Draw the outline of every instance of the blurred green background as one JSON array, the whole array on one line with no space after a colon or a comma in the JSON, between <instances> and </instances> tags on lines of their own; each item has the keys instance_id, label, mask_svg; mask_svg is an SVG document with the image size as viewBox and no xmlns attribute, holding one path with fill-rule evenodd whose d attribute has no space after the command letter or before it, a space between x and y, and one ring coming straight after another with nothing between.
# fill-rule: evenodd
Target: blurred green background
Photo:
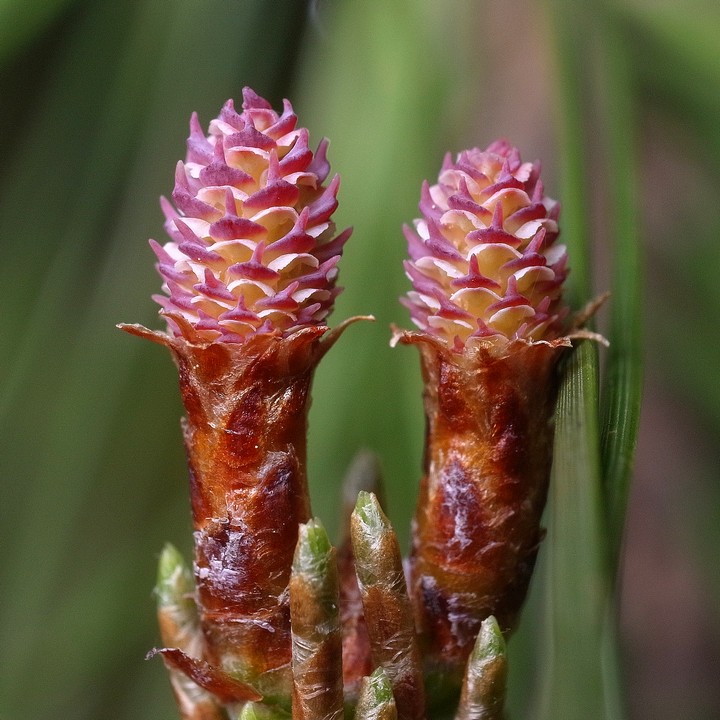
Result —
<instances>
[{"instance_id":1,"label":"blurred green background","mask_svg":"<svg viewBox=\"0 0 720 720\"><path fill-rule=\"evenodd\" d=\"M615 284L616 310L603 310L598 323L623 352L646 355L645 398L618 593L620 677L626 708L606 711L609 718L717 718L720 714L720 579L719 336L720 204L720 6L709 0L446 2L439 0L0 0L0 242L4 267L0 340L0 718L161 719L177 717L161 662L142 659L157 641L152 594L157 553L168 539L189 553L191 537L175 371L165 351L115 330L117 321L161 326L149 296L160 286L146 238L164 239L158 195L169 194L193 109L205 125L246 84L275 103L288 96L315 143L328 135L332 168L343 175L337 223L356 227L340 268L345 288L332 319L373 312L378 322L353 327L320 366L311 414L310 469L316 512L335 531L340 477L355 451L367 446L380 453L388 487L390 514L405 540L420 471L423 425L417 359L410 348L390 349L388 323L409 324L395 298L405 290L401 225L416 216L421 180L436 177L443 153L506 136L530 159L542 158L547 191L564 203L564 238L573 247L573 297L582 302L592 273L596 293ZM573 662L578 647L544 637L549 566L543 559L521 630L510 644L512 717L532 717L548 686L572 685L587 717L596 717L593 691ZM639 283L638 236L644 258L644 313L638 322ZM583 583L582 553L578 552L573 575ZM553 514L562 513L563 498L555 493Z\"/></svg>"}]
</instances>

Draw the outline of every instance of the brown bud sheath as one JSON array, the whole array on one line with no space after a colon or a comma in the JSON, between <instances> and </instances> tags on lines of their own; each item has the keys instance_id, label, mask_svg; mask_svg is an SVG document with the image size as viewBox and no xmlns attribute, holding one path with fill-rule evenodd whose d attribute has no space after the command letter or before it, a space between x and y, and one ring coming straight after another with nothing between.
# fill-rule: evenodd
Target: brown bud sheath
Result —
<instances>
[{"instance_id":1,"label":"brown bud sheath","mask_svg":"<svg viewBox=\"0 0 720 720\"><path fill-rule=\"evenodd\" d=\"M289 695L291 645L287 588L299 524L309 519L310 509L305 467L306 430L309 393L314 368L348 323L328 332L324 326L302 329L286 337L258 334L242 344L220 343L197 345L137 326L123 326L126 330L169 347L179 369L180 388L187 415L183 426L190 473L191 500L195 533L195 575L198 611L205 638L205 658L213 665L252 685L264 695Z\"/></svg>"},{"instance_id":2,"label":"brown bud sheath","mask_svg":"<svg viewBox=\"0 0 720 720\"><path fill-rule=\"evenodd\" d=\"M428 651L440 664L461 670L484 618L493 613L505 631L513 628L527 590L541 537L540 520L547 494L553 435L552 420L556 391L555 366L563 344L513 342L505 355L490 354L478 346L457 354L425 334L405 334L400 341L419 344L425 387L424 399L427 427L425 468L415 516L411 562L411 580L421 632Z\"/></svg>"}]
</instances>

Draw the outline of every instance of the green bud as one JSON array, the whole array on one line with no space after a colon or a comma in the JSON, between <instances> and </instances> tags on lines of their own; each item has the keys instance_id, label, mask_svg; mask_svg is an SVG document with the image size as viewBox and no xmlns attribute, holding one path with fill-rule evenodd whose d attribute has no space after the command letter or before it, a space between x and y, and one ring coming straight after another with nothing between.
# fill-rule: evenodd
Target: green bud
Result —
<instances>
[{"instance_id":1,"label":"green bud","mask_svg":"<svg viewBox=\"0 0 720 720\"><path fill-rule=\"evenodd\" d=\"M420 653L417 645L413 614L408 594L397 536L373 493L360 492L351 521L351 536L360 591L370 643L372 660L375 666L383 667L391 683L396 704L398 717L402 720L419 720L425 714L424 687Z\"/></svg>"},{"instance_id":2,"label":"green bud","mask_svg":"<svg viewBox=\"0 0 720 720\"><path fill-rule=\"evenodd\" d=\"M355 509L359 517L367 527L368 531L377 531L389 528L390 524L383 512L376 497L372 492L360 491L357 498Z\"/></svg>"},{"instance_id":3,"label":"green bud","mask_svg":"<svg viewBox=\"0 0 720 720\"><path fill-rule=\"evenodd\" d=\"M364 677L361 684L358 703L354 720L395 720L397 716L397 710L391 684L383 668L379 667L368 677Z\"/></svg>"},{"instance_id":4,"label":"green bud","mask_svg":"<svg viewBox=\"0 0 720 720\"><path fill-rule=\"evenodd\" d=\"M482 622L470 659L470 663L478 663L506 656L506 645L504 637L497 621L495 617L491 615Z\"/></svg>"},{"instance_id":5,"label":"green bud","mask_svg":"<svg viewBox=\"0 0 720 720\"><path fill-rule=\"evenodd\" d=\"M495 616L490 616L483 621L467 665L458 712L455 720L503 720L507 673L507 661L505 641Z\"/></svg>"},{"instance_id":6,"label":"green bud","mask_svg":"<svg viewBox=\"0 0 720 720\"><path fill-rule=\"evenodd\" d=\"M293 714L294 720L340 720L343 716L342 641L339 610L339 583L335 554L325 530L319 521L312 520L300 526L289 586L292 641Z\"/></svg>"},{"instance_id":7,"label":"green bud","mask_svg":"<svg viewBox=\"0 0 720 720\"><path fill-rule=\"evenodd\" d=\"M313 575L322 574L326 571L328 560L332 547L326 531L319 519L311 519L308 523L299 525L298 540L294 557L292 569L293 573Z\"/></svg>"},{"instance_id":8,"label":"green bud","mask_svg":"<svg viewBox=\"0 0 720 720\"><path fill-rule=\"evenodd\" d=\"M194 583L192 573L178 550L172 544L167 543L161 552L158 564L157 582L155 592L159 607L174 605L182 605L188 602L192 604L192 600L188 600L194 589Z\"/></svg>"},{"instance_id":9,"label":"green bud","mask_svg":"<svg viewBox=\"0 0 720 720\"><path fill-rule=\"evenodd\" d=\"M265 705L261 703L247 702L237 717L237 720L290 720L290 715L282 710Z\"/></svg>"}]
</instances>

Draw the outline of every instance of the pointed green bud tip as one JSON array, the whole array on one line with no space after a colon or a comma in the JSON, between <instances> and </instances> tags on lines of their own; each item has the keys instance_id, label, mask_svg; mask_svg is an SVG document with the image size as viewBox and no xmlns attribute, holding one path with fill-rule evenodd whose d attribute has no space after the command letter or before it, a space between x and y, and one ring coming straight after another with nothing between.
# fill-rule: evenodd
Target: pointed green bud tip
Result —
<instances>
[{"instance_id":1,"label":"pointed green bud tip","mask_svg":"<svg viewBox=\"0 0 720 720\"><path fill-rule=\"evenodd\" d=\"M158 564L157 584L155 590L159 603L165 605L177 602L193 589L191 573L180 552L172 544L167 543L161 552Z\"/></svg>"},{"instance_id":2,"label":"pointed green bud tip","mask_svg":"<svg viewBox=\"0 0 720 720\"><path fill-rule=\"evenodd\" d=\"M332 547L326 531L319 519L311 519L308 523L299 525L298 540L293 565L293 570L298 573L321 572L326 565Z\"/></svg>"},{"instance_id":3,"label":"pointed green bud tip","mask_svg":"<svg viewBox=\"0 0 720 720\"><path fill-rule=\"evenodd\" d=\"M470 661L473 663L479 663L501 657L506 656L506 645L504 637L497 621L495 617L491 615L483 621L474 646Z\"/></svg>"},{"instance_id":4,"label":"pointed green bud tip","mask_svg":"<svg viewBox=\"0 0 720 720\"><path fill-rule=\"evenodd\" d=\"M382 510L376 496L372 492L359 491L355 508L355 512L364 525L371 531L379 531L389 527L389 522Z\"/></svg>"},{"instance_id":5,"label":"pointed green bud tip","mask_svg":"<svg viewBox=\"0 0 720 720\"><path fill-rule=\"evenodd\" d=\"M244 706L237 718L237 720L281 720L279 719L289 717L266 706L260 703L248 702Z\"/></svg>"},{"instance_id":6,"label":"pointed green bud tip","mask_svg":"<svg viewBox=\"0 0 720 720\"><path fill-rule=\"evenodd\" d=\"M368 677L368 690L374 704L378 705L389 702L394 700L393 692L391 683L383 667L379 667Z\"/></svg>"},{"instance_id":7,"label":"pointed green bud tip","mask_svg":"<svg viewBox=\"0 0 720 720\"><path fill-rule=\"evenodd\" d=\"M384 669L381 665L369 676L364 677L362 681L354 720L397 720L397 709L391 683Z\"/></svg>"},{"instance_id":8,"label":"pointed green bud tip","mask_svg":"<svg viewBox=\"0 0 720 720\"><path fill-rule=\"evenodd\" d=\"M179 551L170 543L166 543L159 557L157 582L159 586L169 581L177 571L178 567L184 570L185 566L184 559Z\"/></svg>"}]
</instances>

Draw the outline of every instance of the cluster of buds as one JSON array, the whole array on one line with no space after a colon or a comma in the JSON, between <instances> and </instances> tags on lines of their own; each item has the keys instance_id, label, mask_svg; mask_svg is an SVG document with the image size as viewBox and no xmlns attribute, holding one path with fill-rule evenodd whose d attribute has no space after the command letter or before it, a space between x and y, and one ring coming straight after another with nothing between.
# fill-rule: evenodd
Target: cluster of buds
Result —
<instances>
[{"instance_id":1,"label":"cluster of buds","mask_svg":"<svg viewBox=\"0 0 720 720\"><path fill-rule=\"evenodd\" d=\"M405 268L413 286L404 301L419 332L395 331L394 341L420 347L428 427L425 471L413 529L412 551L406 573L395 533L378 500L379 476L376 462L365 455L349 474L345 539L336 553L319 521L312 518L305 469L307 414L312 378L317 364L351 320L330 331L325 322L337 293L337 263L350 230L336 234L331 217L337 205L338 177L327 182L326 140L313 153L288 101L280 114L248 88L239 114L229 100L205 134L193 115L186 161L178 164L172 202L162 199L170 241L163 246L151 240L165 292L156 298L167 324L167 333L127 324L123 329L169 347L178 368L186 416L184 426L196 547L192 572L171 547L162 554L157 592L163 656L183 719L283 718L338 720L353 711L356 719L387 718L422 720L454 696L458 718L502 718L506 665L503 635L512 630L525 595L541 536L539 522L548 489L557 357L571 343L564 333L568 311L561 298L567 255L557 240L558 204L544 195L537 164L522 163L518 151L502 141L446 159L437 184L422 186L421 218L407 233L410 259Z\"/></svg>"}]
</instances>

